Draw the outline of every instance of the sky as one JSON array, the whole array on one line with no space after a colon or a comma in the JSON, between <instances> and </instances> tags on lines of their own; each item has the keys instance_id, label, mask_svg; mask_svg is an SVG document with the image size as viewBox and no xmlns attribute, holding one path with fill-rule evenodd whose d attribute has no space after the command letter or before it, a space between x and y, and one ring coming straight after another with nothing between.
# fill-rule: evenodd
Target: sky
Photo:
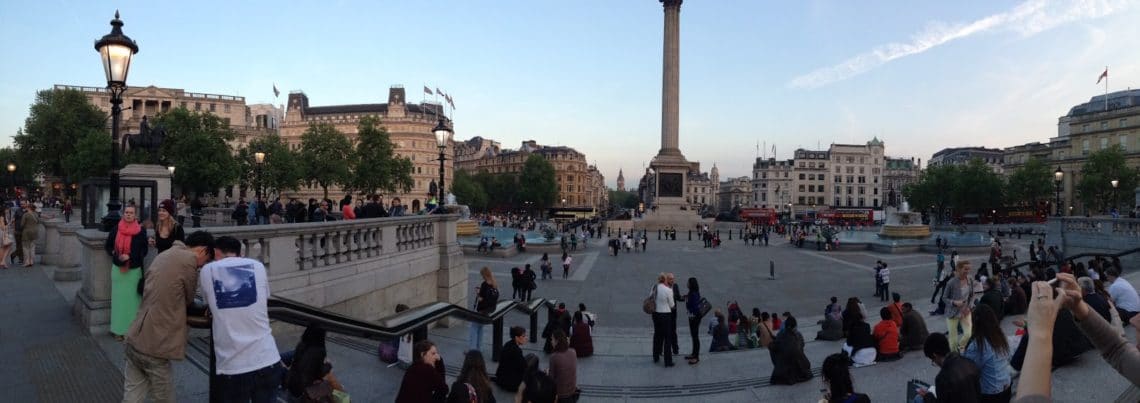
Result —
<instances>
[{"instance_id":1,"label":"sky","mask_svg":"<svg viewBox=\"0 0 1140 403\"><path fill-rule=\"evenodd\" d=\"M247 103L285 103L288 91L305 91L312 106L386 102L389 86L404 85L411 101L418 101L424 84L453 96L456 140L482 136L516 149L524 140L574 147L599 167L612 187L621 168L630 187L660 147L663 12L657 0L496 1L205 1L185 2L139 1L5 0L0 6L0 48L6 50L0 73L0 146L11 145L11 138L23 125L36 92L56 84L105 86L105 79L93 42L111 30L108 23L118 8L126 33L141 47L131 66L128 85L181 88L193 92L246 96ZM1140 0L912 2L896 1L825 1L689 0L682 4L680 22L680 148L689 161L700 161L703 171L716 164L722 178L750 175L756 156L788 159L796 148L826 149L830 143L861 144L878 136L890 156L927 159L940 148L962 146L1007 147L1056 137L1058 116L1106 90L1096 79L1108 67L1110 92L1135 87L1140 79ZM274 98L273 85L283 92Z\"/></svg>"}]
</instances>

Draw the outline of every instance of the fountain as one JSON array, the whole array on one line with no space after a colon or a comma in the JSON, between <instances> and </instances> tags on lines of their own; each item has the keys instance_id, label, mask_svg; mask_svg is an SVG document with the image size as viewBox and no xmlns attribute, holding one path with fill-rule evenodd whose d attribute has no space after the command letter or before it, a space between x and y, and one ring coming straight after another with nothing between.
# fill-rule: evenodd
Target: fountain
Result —
<instances>
[{"instance_id":1,"label":"fountain","mask_svg":"<svg viewBox=\"0 0 1140 403\"><path fill-rule=\"evenodd\" d=\"M901 208L897 208L893 206L889 206L885 208L886 222L878 235L882 238L898 238L925 239L931 237L931 231L929 226L922 223L921 213L911 212L910 213L908 203L905 201L901 203Z\"/></svg>"}]
</instances>

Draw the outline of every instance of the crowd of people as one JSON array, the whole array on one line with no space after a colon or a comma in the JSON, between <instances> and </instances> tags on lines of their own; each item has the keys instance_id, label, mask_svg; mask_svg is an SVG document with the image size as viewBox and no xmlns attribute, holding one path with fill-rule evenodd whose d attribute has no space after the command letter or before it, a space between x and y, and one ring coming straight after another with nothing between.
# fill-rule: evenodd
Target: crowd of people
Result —
<instances>
[{"instance_id":1,"label":"crowd of people","mask_svg":"<svg viewBox=\"0 0 1140 403\"><path fill-rule=\"evenodd\" d=\"M277 196L271 200L260 196L247 202L244 197L238 199L231 212L231 218L237 226L331 221L339 219L349 220L363 218L397 217L412 214L432 214L440 207L434 198L430 199L422 210L410 213L399 197L394 197L386 204L383 197L375 194L354 200L352 195L348 194L337 203L329 199L310 198L307 204L295 198L290 198L287 203ZM179 220L183 220L187 216L195 217L201 215L195 211L194 202L187 202L184 197L178 204Z\"/></svg>"}]
</instances>

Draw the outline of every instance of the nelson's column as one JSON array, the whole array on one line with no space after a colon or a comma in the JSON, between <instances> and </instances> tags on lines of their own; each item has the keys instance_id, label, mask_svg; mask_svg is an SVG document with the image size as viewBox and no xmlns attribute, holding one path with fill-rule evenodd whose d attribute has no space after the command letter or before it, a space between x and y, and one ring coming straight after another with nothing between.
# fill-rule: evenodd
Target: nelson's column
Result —
<instances>
[{"instance_id":1,"label":"nelson's column","mask_svg":"<svg viewBox=\"0 0 1140 403\"><path fill-rule=\"evenodd\" d=\"M667 227L688 228L701 222L695 212L681 209L685 204L687 174L691 167L679 148L679 16L682 0L660 0L664 10L663 71L662 84L661 148L650 164L653 187L653 196L651 203L653 207L639 224L634 225L640 229L659 229Z\"/></svg>"}]
</instances>

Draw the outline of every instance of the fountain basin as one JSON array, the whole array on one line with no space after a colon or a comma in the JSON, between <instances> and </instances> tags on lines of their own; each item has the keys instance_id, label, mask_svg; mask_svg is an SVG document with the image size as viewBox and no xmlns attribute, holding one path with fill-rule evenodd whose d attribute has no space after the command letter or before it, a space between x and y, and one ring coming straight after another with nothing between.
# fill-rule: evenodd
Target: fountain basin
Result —
<instances>
[{"instance_id":1,"label":"fountain basin","mask_svg":"<svg viewBox=\"0 0 1140 403\"><path fill-rule=\"evenodd\" d=\"M941 237L951 250L956 250L960 253L988 253L992 239L986 232L931 231L925 227L930 234L923 238L909 238L903 237L897 238L885 237L878 233L867 231L843 231L836 234L836 238L839 242L838 250L855 251L870 250L883 253L908 253L925 252L934 253L938 251L935 242L936 237Z\"/></svg>"},{"instance_id":2,"label":"fountain basin","mask_svg":"<svg viewBox=\"0 0 1140 403\"><path fill-rule=\"evenodd\" d=\"M888 238L929 238L931 235L930 227L925 225L884 225L879 234L881 237Z\"/></svg>"}]
</instances>

